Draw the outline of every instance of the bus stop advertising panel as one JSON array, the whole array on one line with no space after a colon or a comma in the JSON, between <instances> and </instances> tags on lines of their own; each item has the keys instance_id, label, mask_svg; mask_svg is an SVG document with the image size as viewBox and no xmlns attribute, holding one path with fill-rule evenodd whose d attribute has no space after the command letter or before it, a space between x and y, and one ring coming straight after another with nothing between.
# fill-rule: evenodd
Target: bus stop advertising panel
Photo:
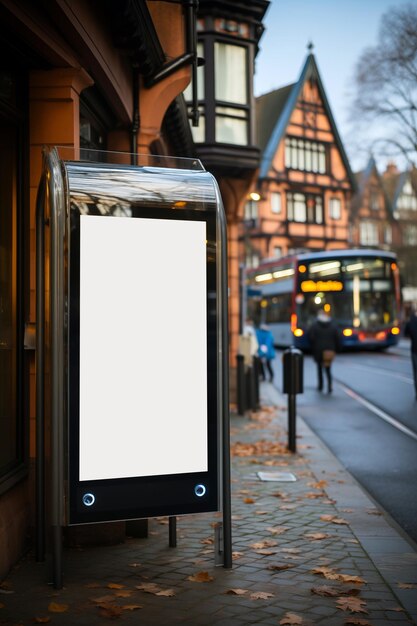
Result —
<instances>
[{"instance_id":1,"label":"bus stop advertising panel","mask_svg":"<svg viewBox=\"0 0 417 626\"><path fill-rule=\"evenodd\" d=\"M215 180L196 160L172 167L132 166L61 160L55 149L45 155L46 211L56 214L57 245L51 244L51 265L62 266L62 279L50 278L58 307L63 306L62 365L58 351L51 369L58 388L61 365L64 378L62 414L52 408L51 431L65 433L61 459L52 453L52 474L57 473L55 494L62 490L66 505L59 523L68 525L220 510L222 498L222 453L226 365L225 290L225 234L223 209ZM60 215L64 215L62 256L60 250ZM51 344L60 343L59 327L54 338L53 319Z\"/></svg>"}]
</instances>

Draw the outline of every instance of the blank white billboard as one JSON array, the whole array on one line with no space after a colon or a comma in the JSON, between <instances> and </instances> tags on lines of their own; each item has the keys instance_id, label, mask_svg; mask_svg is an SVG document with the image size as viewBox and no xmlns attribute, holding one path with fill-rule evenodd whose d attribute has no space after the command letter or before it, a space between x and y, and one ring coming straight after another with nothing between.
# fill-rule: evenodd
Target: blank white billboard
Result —
<instances>
[{"instance_id":1,"label":"blank white billboard","mask_svg":"<svg viewBox=\"0 0 417 626\"><path fill-rule=\"evenodd\" d=\"M79 480L83 481L200 472L208 471L207 412L206 223L200 221L89 216L80 216L80 321Z\"/></svg>"}]
</instances>

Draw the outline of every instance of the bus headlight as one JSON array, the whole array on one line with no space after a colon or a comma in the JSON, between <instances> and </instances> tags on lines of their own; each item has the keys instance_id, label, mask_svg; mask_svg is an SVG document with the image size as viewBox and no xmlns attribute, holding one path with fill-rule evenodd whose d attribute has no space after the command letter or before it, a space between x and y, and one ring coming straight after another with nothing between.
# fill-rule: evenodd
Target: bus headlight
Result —
<instances>
[{"instance_id":1,"label":"bus headlight","mask_svg":"<svg viewBox=\"0 0 417 626\"><path fill-rule=\"evenodd\" d=\"M350 328L344 328L342 332L345 337L349 337L353 335L353 330Z\"/></svg>"},{"instance_id":2,"label":"bus headlight","mask_svg":"<svg viewBox=\"0 0 417 626\"><path fill-rule=\"evenodd\" d=\"M303 336L304 332L301 328L297 328L293 330L294 336L299 337Z\"/></svg>"},{"instance_id":3,"label":"bus headlight","mask_svg":"<svg viewBox=\"0 0 417 626\"><path fill-rule=\"evenodd\" d=\"M391 332L394 335L399 335L400 333L400 328L398 327L392 327Z\"/></svg>"}]
</instances>

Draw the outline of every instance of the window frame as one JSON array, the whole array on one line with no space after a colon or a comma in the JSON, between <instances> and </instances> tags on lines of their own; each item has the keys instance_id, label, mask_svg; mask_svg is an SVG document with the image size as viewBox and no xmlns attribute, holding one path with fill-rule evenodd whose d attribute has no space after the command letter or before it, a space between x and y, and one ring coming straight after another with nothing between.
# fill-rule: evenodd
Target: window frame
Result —
<instances>
[{"instance_id":1,"label":"window frame","mask_svg":"<svg viewBox=\"0 0 417 626\"><path fill-rule=\"evenodd\" d=\"M287 136L285 139L285 148L284 155L285 167L291 170L302 171L308 173L319 174L324 175L328 173L328 163L327 146L324 142L314 141L303 137Z\"/></svg>"},{"instance_id":2,"label":"window frame","mask_svg":"<svg viewBox=\"0 0 417 626\"><path fill-rule=\"evenodd\" d=\"M317 224L321 226L325 224L323 205L323 196L320 194L305 193L297 191L287 191L286 194L287 221L293 223ZM297 211L300 216L300 211L304 211L304 219L296 219ZM297 202L299 206L295 206ZM317 219L319 215L321 219ZM314 201L314 207L312 204Z\"/></svg>"}]
</instances>

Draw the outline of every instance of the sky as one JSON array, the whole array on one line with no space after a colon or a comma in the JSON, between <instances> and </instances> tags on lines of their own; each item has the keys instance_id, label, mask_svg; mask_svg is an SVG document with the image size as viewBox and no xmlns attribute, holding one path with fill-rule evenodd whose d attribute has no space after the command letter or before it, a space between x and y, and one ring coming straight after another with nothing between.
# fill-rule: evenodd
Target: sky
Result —
<instances>
[{"instance_id":1,"label":"sky","mask_svg":"<svg viewBox=\"0 0 417 626\"><path fill-rule=\"evenodd\" d=\"M356 65L362 52L368 47L377 45L380 18L388 9L406 4L404 0L272 0L263 21L266 29L260 41L260 50L256 58L254 87L255 97L296 81L299 77L308 53L307 46L310 41L314 46L313 51L324 87L342 142L347 153L352 169L356 171L365 168L367 157L353 149L353 135L349 118L349 99L353 96L352 80ZM378 163L379 167L385 168L385 163Z\"/></svg>"}]
</instances>

